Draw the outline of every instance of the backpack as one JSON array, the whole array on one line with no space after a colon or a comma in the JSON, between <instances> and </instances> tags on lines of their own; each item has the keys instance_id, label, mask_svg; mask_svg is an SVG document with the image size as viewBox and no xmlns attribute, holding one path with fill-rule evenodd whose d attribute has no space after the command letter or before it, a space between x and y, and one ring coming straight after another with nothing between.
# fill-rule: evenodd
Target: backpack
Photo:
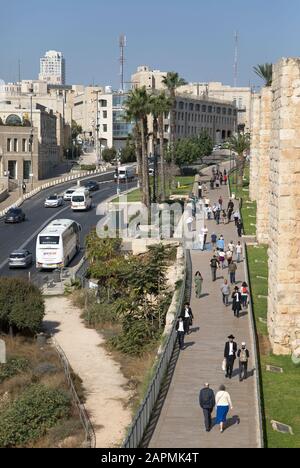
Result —
<instances>
[{"instance_id":1,"label":"backpack","mask_svg":"<svg viewBox=\"0 0 300 468\"><path fill-rule=\"evenodd\" d=\"M248 295L248 291L246 287L243 287L242 290L242 294L244 295Z\"/></svg>"},{"instance_id":2,"label":"backpack","mask_svg":"<svg viewBox=\"0 0 300 468\"><path fill-rule=\"evenodd\" d=\"M240 355L240 361L241 363L245 363L248 362L247 352L245 348L245 350L242 349Z\"/></svg>"}]
</instances>

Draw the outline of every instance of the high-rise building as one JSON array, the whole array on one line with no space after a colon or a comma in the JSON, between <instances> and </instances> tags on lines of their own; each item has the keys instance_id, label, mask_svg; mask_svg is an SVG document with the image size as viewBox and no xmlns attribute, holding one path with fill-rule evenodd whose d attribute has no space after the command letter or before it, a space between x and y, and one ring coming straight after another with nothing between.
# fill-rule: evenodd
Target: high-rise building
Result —
<instances>
[{"instance_id":1,"label":"high-rise building","mask_svg":"<svg viewBox=\"0 0 300 468\"><path fill-rule=\"evenodd\" d=\"M66 81L66 72L65 68L66 68L65 60L61 52L53 51L49 51L45 53L45 56L40 59L40 70L39 79L53 85L64 85Z\"/></svg>"}]
</instances>

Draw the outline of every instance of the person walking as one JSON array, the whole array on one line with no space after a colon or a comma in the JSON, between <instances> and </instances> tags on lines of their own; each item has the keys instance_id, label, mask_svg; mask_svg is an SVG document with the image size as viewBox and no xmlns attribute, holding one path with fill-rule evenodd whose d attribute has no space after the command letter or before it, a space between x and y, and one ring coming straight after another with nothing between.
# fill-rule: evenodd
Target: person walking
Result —
<instances>
[{"instance_id":1,"label":"person walking","mask_svg":"<svg viewBox=\"0 0 300 468\"><path fill-rule=\"evenodd\" d=\"M220 425L220 432L223 433L226 426L227 417L230 409L233 410L233 407L230 395L226 390L226 387L223 385L221 385L215 399L216 400L217 414L216 419L216 423Z\"/></svg>"},{"instance_id":2,"label":"person walking","mask_svg":"<svg viewBox=\"0 0 300 468\"><path fill-rule=\"evenodd\" d=\"M190 325L191 327L194 316L193 318L193 313L189 303L186 303L183 315L184 321L184 329L185 335L189 335L190 333Z\"/></svg>"},{"instance_id":3,"label":"person walking","mask_svg":"<svg viewBox=\"0 0 300 468\"><path fill-rule=\"evenodd\" d=\"M240 219L237 224L237 232L240 239L242 237L243 227L244 229L243 223Z\"/></svg>"},{"instance_id":4,"label":"person walking","mask_svg":"<svg viewBox=\"0 0 300 468\"><path fill-rule=\"evenodd\" d=\"M213 213L212 208L210 205L207 209L207 219L210 221L212 219Z\"/></svg>"},{"instance_id":5,"label":"person walking","mask_svg":"<svg viewBox=\"0 0 300 468\"><path fill-rule=\"evenodd\" d=\"M248 305L249 293L249 291L248 286L246 282L243 282L241 289L241 300L243 309L246 309Z\"/></svg>"},{"instance_id":6,"label":"person walking","mask_svg":"<svg viewBox=\"0 0 300 468\"><path fill-rule=\"evenodd\" d=\"M232 253L233 255L235 250L235 245L233 241L232 241L228 244L228 248Z\"/></svg>"},{"instance_id":7,"label":"person walking","mask_svg":"<svg viewBox=\"0 0 300 468\"><path fill-rule=\"evenodd\" d=\"M184 341L185 335L184 326L184 322L183 317L180 317L178 321L176 326L177 334L178 341L180 350L184 350Z\"/></svg>"},{"instance_id":8,"label":"person walking","mask_svg":"<svg viewBox=\"0 0 300 468\"><path fill-rule=\"evenodd\" d=\"M240 241L239 241L236 247L237 263L240 263L242 258L243 250L243 248Z\"/></svg>"},{"instance_id":9,"label":"person walking","mask_svg":"<svg viewBox=\"0 0 300 468\"><path fill-rule=\"evenodd\" d=\"M234 203L232 199L230 199L228 205L228 212L230 209L233 213L234 209Z\"/></svg>"},{"instance_id":10,"label":"person walking","mask_svg":"<svg viewBox=\"0 0 300 468\"><path fill-rule=\"evenodd\" d=\"M214 190L214 185L215 181L214 183L214 178L211 178L210 181L210 189L213 190Z\"/></svg>"},{"instance_id":11,"label":"person walking","mask_svg":"<svg viewBox=\"0 0 300 468\"><path fill-rule=\"evenodd\" d=\"M225 225L226 224L227 216L226 212L224 209L222 212L222 216L223 224Z\"/></svg>"},{"instance_id":12,"label":"person walking","mask_svg":"<svg viewBox=\"0 0 300 468\"><path fill-rule=\"evenodd\" d=\"M216 281L216 277L217 269L220 268L220 263L216 256L213 256L213 257L210 262L210 264L212 275L212 281L214 282Z\"/></svg>"},{"instance_id":13,"label":"person walking","mask_svg":"<svg viewBox=\"0 0 300 468\"><path fill-rule=\"evenodd\" d=\"M215 217L216 221L216 224L219 225L220 225L221 214L221 210L218 208L216 211L216 219Z\"/></svg>"},{"instance_id":14,"label":"person walking","mask_svg":"<svg viewBox=\"0 0 300 468\"><path fill-rule=\"evenodd\" d=\"M26 187L27 187L25 182L23 182L22 187L23 195L27 194L26 193Z\"/></svg>"},{"instance_id":15,"label":"person walking","mask_svg":"<svg viewBox=\"0 0 300 468\"><path fill-rule=\"evenodd\" d=\"M216 212L218 208L218 207L216 203L214 203L212 208L214 219L215 221L216 219Z\"/></svg>"},{"instance_id":16,"label":"person walking","mask_svg":"<svg viewBox=\"0 0 300 468\"><path fill-rule=\"evenodd\" d=\"M235 340L235 336L231 335L229 336L228 337L229 341L225 343L224 356L225 360L226 358L226 373L225 377L231 379L232 377L234 365L236 359L237 347L237 343L233 340Z\"/></svg>"},{"instance_id":17,"label":"person walking","mask_svg":"<svg viewBox=\"0 0 300 468\"><path fill-rule=\"evenodd\" d=\"M219 253L219 260L221 267L222 265L222 270L224 270L225 266L225 262L226 256L225 252L222 250L220 250Z\"/></svg>"},{"instance_id":18,"label":"person walking","mask_svg":"<svg viewBox=\"0 0 300 468\"><path fill-rule=\"evenodd\" d=\"M203 250L205 250L205 248L207 241L208 232L209 232L207 227L206 224L202 230L203 240L204 238L203 243Z\"/></svg>"},{"instance_id":19,"label":"person walking","mask_svg":"<svg viewBox=\"0 0 300 468\"><path fill-rule=\"evenodd\" d=\"M223 251L225 250L225 244L224 237L221 235L217 243L217 246L218 250Z\"/></svg>"},{"instance_id":20,"label":"person walking","mask_svg":"<svg viewBox=\"0 0 300 468\"><path fill-rule=\"evenodd\" d=\"M230 279L230 283L233 284L231 285L236 284L236 276L237 266L235 262L233 261L229 264L228 271L229 269Z\"/></svg>"},{"instance_id":21,"label":"person walking","mask_svg":"<svg viewBox=\"0 0 300 468\"><path fill-rule=\"evenodd\" d=\"M224 175L224 182L225 186L227 186L228 180L228 176L226 175Z\"/></svg>"},{"instance_id":22,"label":"person walking","mask_svg":"<svg viewBox=\"0 0 300 468\"><path fill-rule=\"evenodd\" d=\"M216 247L217 243L217 239L218 239L216 234L214 232L211 236L211 242L213 251Z\"/></svg>"},{"instance_id":23,"label":"person walking","mask_svg":"<svg viewBox=\"0 0 300 468\"><path fill-rule=\"evenodd\" d=\"M242 297L238 287L235 287L235 289L232 295L233 302L232 304L232 308L235 317L239 318L241 310L242 310Z\"/></svg>"},{"instance_id":24,"label":"person walking","mask_svg":"<svg viewBox=\"0 0 300 468\"><path fill-rule=\"evenodd\" d=\"M228 265L228 269L233 260L233 254L231 250L229 248L226 253L226 258Z\"/></svg>"},{"instance_id":25,"label":"person walking","mask_svg":"<svg viewBox=\"0 0 300 468\"><path fill-rule=\"evenodd\" d=\"M215 395L213 391L210 387L209 383L206 383L204 388L200 391L199 399L200 407L201 407L203 411L205 424L206 432L210 432L212 428L212 413L215 407Z\"/></svg>"},{"instance_id":26,"label":"person walking","mask_svg":"<svg viewBox=\"0 0 300 468\"><path fill-rule=\"evenodd\" d=\"M209 198L205 198L205 203L204 201L205 207L206 208L208 208L210 204L210 199Z\"/></svg>"},{"instance_id":27,"label":"person walking","mask_svg":"<svg viewBox=\"0 0 300 468\"><path fill-rule=\"evenodd\" d=\"M237 209L234 213L234 218L235 226L237 227L238 222L240 218L240 214L238 210Z\"/></svg>"},{"instance_id":28,"label":"person walking","mask_svg":"<svg viewBox=\"0 0 300 468\"><path fill-rule=\"evenodd\" d=\"M198 198L201 199L203 198L203 188L202 183L199 182L198 187Z\"/></svg>"},{"instance_id":29,"label":"person walking","mask_svg":"<svg viewBox=\"0 0 300 468\"><path fill-rule=\"evenodd\" d=\"M249 351L246 346L246 343L244 342L239 350L237 355L239 360L239 376L240 382L247 379L248 375L248 363L250 355Z\"/></svg>"},{"instance_id":30,"label":"person walking","mask_svg":"<svg viewBox=\"0 0 300 468\"><path fill-rule=\"evenodd\" d=\"M201 298L203 283L203 278L200 272L198 270L195 275L195 284L196 298L199 299Z\"/></svg>"},{"instance_id":31,"label":"person walking","mask_svg":"<svg viewBox=\"0 0 300 468\"><path fill-rule=\"evenodd\" d=\"M230 289L230 287L227 280L225 279L223 284L221 288L221 292L223 296L223 303L227 308L229 304Z\"/></svg>"},{"instance_id":32,"label":"person walking","mask_svg":"<svg viewBox=\"0 0 300 468\"><path fill-rule=\"evenodd\" d=\"M223 199L221 196L218 201L221 211L223 208Z\"/></svg>"}]
</instances>

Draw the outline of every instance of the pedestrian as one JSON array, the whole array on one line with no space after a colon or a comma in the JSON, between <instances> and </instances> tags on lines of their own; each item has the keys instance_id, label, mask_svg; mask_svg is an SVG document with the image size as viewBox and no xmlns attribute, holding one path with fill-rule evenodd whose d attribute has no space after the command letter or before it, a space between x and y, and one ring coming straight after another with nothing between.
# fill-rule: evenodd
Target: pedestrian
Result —
<instances>
[{"instance_id":1,"label":"pedestrian","mask_svg":"<svg viewBox=\"0 0 300 468\"><path fill-rule=\"evenodd\" d=\"M233 255L235 250L235 245L233 241L232 241L228 244L228 248L232 253Z\"/></svg>"},{"instance_id":2,"label":"pedestrian","mask_svg":"<svg viewBox=\"0 0 300 468\"><path fill-rule=\"evenodd\" d=\"M208 232L209 232L207 226L205 225L201 232L202 232L203 238L204 239L203 244L203 250L205 250L205 248L207 240Z\"/></svg>"},{"instance_id":3,"label":"pedestrian","mask_svg":"<svg viewBox=\"0 0 300 468\"><path fill-rule=\"evenodd\" d=\"M248 375L248 363L250 355L249 351L246 346L246 343L242 343L242 347L239 350L237 355L239 359L239 376L240 382L247 379Z\"/></svg>"},{"instance_id":4,"label":"pedestrian","mask_svg":"<svg viewBox=\"0 0 300 468\"><path fill-rule=\"evenodd\" d=\"M228 170L224 169L224 174L223 172L225 178L226 175L227 177L227 171Z\"/></svg>"},{"instance_id":5,"label":"pedestrian","mask_svg":"<svg viewBox=\"0 0 300 468\"><path fill-rule=\"evenodd\" d=\"M206 432L210 432L212 428L212 413L214 409L215 405L215 396L213 391L210 387L209 383L206 383L204 388L202 389L200 393L199 398L200 407L202 408L204 416Z\"/></svg>"},{"instance_id":6,"label":"pedestrian","mask_svg":"<svg viewBox=\"0 0 300 468\"><path fill-rule=\"evenodd\" d=\"M207 209L207 216L208 220L211 220L213 215L213 212L211 207L210 205Z\"/></svg>"},{"instance_id":7,"label":"pedestrian","mask_svg":"<svg viewBox=\"0 0 300 468\"><path fill-rule=\"evenodd\" d=\"M237 266L235 262L233 261L229 264L228 271L229 269L230 279L231 284L236 284L236 276Z\"/></svg>"},{"instance_id":8,"label":"pedestrian","mask_svg":"<svg viewBox=\"0 0 300 468\"><path fill-rule=\"evenodd\" d=\"M248 304L249 295L249 291L248 286L246 282L243 282L241 289L241 294L242 306L245 310L247 308Z\"/></svg>"},{"instance_id":9,"label":"pedestrian","mask_svg":"<svg viewBox=\"0 0 300 468\"><path fill-rule=\"evenodd\" d=\"M233 260L233 255L232 251L228 249L226 253L226 258L228 266L228 269L230 265Z\"/></svg>"},{"instance_id":10,"label":"pedestrian","mask_svg":"<svg viewBox=\"0 0 300 468\"><path fill-rule=\"evenodd\" d=\"M178 341L180 350L184 350L184 340L185 336L184 327L184 322L183 317L180 317L178 321L176 326Z\"/></svg>"},{"instance_id":11,"label":"pedestrian","mask_svg":"<svg viewBox=\"0 0 300 468\"><path fill-rule=\"evenodd\" d=\"M210 200L207 198L205 198L205 207L208 208L210 204Z\"/></svg>"},{"instance_id":12,"label":"pedestrian","mask_svg":"<svg viewBox=\"0 0 300 468\"><path fill-rule=\"evenodd\" d=\"M228 224L230 224L232 216L233 211L231 210L233 209L229 209L227 214Z\"/></svg>"},{"instance_id":13,"label":"pedestrian","mask_svg":"<svg viewBox=\"0 0 300 468\"><path fill-rule=\"evenodd\" d=\"M214 190L214 178L211 178L210 181L210 189L213 190Z\"/></svg>"},{"instance_id":14,"label":"pedestrian","mask_svg":"<svg viewBox=\"0 0 300 468\"><path fill-rule=\"evenodd\" d=\"M225 266L225 261L226 255L224 251L222 250L220 250L219 253L219 261L222 267L222 270L224 270Z\"/></svg>"},{"instance_id":15,"label":"pedestrian","mask_svg":"<svg viewBox=\"0 0 300 468\"><path fill-rule=\"evenodd\" d=\"M235 340L235 336L232 335L228 336L229 341L227 343L226 341L224 352L224 357L226 361L226 372L225 377L231 379L232 377L234 365L236 359L237 347L237 343L233 340Z\"/></svg>"},{"instance_id":16,"label":"pedestrian","mask_svg":"<svg viewBox=\"0 0 300 468\"><path fill-rule=\"evenodd\" d=\"M235 317L239 318L241 310L242 310L242 299L241 294L238 287L235 287L235 289L232 295L233 302L232 304L232 308Z\"/></svg>"},{"instance_id":17,"label":"pedestrian","mask_svg":"<svg viewBox=\"0 0 300 468\"><path fill-rule=\"evenodd\" d=\"M26 192L26 184L27 183L23 182L22 186L23 196Z\"/></svg>"},{"instance_id":18,"label":"pedestrian","mask_svg":"<svg viewBox=\"0 0 300 468\"><path fill-rule=\"evenodd\" d=\"M238 210L237 209L234 213L234 218L235 226L237 227L238 222L240 218L240 214Z\"/></svg>"},{"instance_id":19,"label":"pedestrian","mask_svg":"<svg viewBox=\"0 0 300 468\"><path fill-rule=\"evenodd\" d=\"M243 248L240 241L239 241L236 247L237 261L237 263L240 263L242 258L243 250Z\"/></svg>"},{"instance_id":20,"label":"pedestrian","mask_svg":"<svg viewBox=\"0 0 300 468\"><path fill-rule=\"evenodd\" d=\"M242 236L243 229L244 225L243 227L243 222L240 220L239 219L237 226L237 230L239 238L243 237Z\"/></svg>"},{"instance_id":21,"label":"pedestrian","mask_svg":"<svg viewBox=\"0 0 300 468\"><path fill-rule=\"evenodd\" d=\"M222 216L223 224L225 225L226 224L227 216L226 212L224 209L222 212Z\"/></svg>"},{"instance_id":22,"label":"pedestrian","mask_svg":"<svg viewBox=\"0 0 300 468\"><path fill-rule=\"evenodd\" d=\"M220 263L216 256L214 255L210 262L210 264L212 275L212 281L214 282L216 281L216 277L217 269L220 268Z\"/></svg>"},{"instance_id":23,"label":"pedestrian","mask_svg":"<svg viewBox=\"0 0 300 468\"><path fill-rule=\"evenodd\" d=\"M217 236L214 232L211 236L211 240L212 248L214 249L216 248L217 240Z\"/></svg>"},{"instance_id":24,"label":"pedestrian","mask_svg":"<svg viewBox=\"0 0 300 468\"><path fill-rule=\"evenodd\" d=\"M216 211L216 224L219 225L220 225L221 214L221 210L218 208Z\"/></svg>"},{"instance_id":25,"label":"pedestrian","mask_svg":"<svg viewBox=\"0 0 300 468\"><path fill-rule=\"evenodd\" d=\"M230 287L227 280L225 279L223 284L221 288L221 290L223 297L223 303L227 308L229 304L230 289Z\"/></svg>"},{"instance_id":26,"label":"pedestrian","mask_svg":"<svg viewBox=\"0 0 300 468\"><path fill-rule=\"evenodd\" d=\"M201 182L199 182L198 187L198 198L201 199L203 198L203 187Z\"/></svg>"},{"instance_id":27,"label":"pedestrian","mask_svg":"<svg viewBox=\"0 0 300 468\"><path fill-rule=\"evenodd\" d=\"M217 242L217 247L219 251L224 251L225 249L225 241L223 236L221 235L218 241Z\"/></svg>"},{"instance_id":28,"label":"pedestrian","mask_svg":"<svg viewBox=\"0 0 300 468\"><path fill-rule=\"evenodd\" d=\"M230 209L233 213L234 209L234 203L232 199L230 199L228 205L228 212Z\"/></svg>"},{"instance_id":29,"label":"pedestrian","mask_svg":"<svg viewBox=\"0 0 300 468\"><path fill-rule=\"evenodd\" d=\"M190 326L192 325L193 321L193 313L189 303L186 303L185 306L184 313L183 311L184 327L184 331L186 335L189 335L190 333Z\"/></svg>"},{"instance_id":30,"label":"pedestrian","mask_svg":"<svg viewBox=\"0 0 300 468\"><path fill-rule=\"evenodd\" d=\"M195 284L196 298L199 299L201 298L203 282L203 278L200 272L198 270L195 275Z\"/></svg>"},{"instance_id":31,"label":"pedestrian","mask_svg":"<svg viewBox=\"0 0 300 468\"><path fill-rule=\"evenodd\" d=\"M216 212L218 208L218 207L216 203L214 203L212 208L213 216L214 216L214 220L216 220Z\"/></svg>"},{"instance_id":32,"label":"pedestrian","mask_svg":"<svg viewBox=\"0 0 300 468\"><path fill-rule=\"evenodd\" d=\"M224 175L224 182L225 186L227 186L228 178L228 176L226 175Z\"/></svg>"},{"instance_id":33,"label":"pedestrian","mask_svg":"<svg viewBox=\"0 0 300 468\"><path fill-rule=\"evenodd\" d=\"M219 176L217 176L216 183L216 188L219 189L220 187L220 181Z\"/></svg>"},{"instance_id":34,"label":"pedestrian","mask_svg":"<svg viewBox=\"0 0 300 468\"><path fill-rule=\"evenodd\" d=\"M221 196L218 201L221 211L223 208L223 199Z\"/></svg>"},{"instance_id":35,"label":"pedestrian","mask_svg":"<svg viewBox=\"0 0 300 468\"><path fill-rule=\"evenodd\" d=\"M233 406L232 403L231 398L224 385L221 385L218 393L217 394L215 399L216 401L217 410L216 423L220 425L220 432L223 433L226 425L227 417L228 414L230 409L233 410Z\"/></svg>"}]
</instances>

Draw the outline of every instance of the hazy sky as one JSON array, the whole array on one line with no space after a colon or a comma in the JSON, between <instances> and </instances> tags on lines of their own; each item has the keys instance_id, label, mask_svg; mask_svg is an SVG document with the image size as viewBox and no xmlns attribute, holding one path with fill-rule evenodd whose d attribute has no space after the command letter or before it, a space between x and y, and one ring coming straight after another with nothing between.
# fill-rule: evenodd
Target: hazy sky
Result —
<instances>
[{"instance_id":1,"label":"hazy sky","mask_svg":"<svg viewBox=\"0 0 300 468\"><path fill-rule=\"evenodd\" d=\"M0 79L15 81L18 77L18 61L20 57L22 79L38 78L39 60L46 50L55 49L63 52L67 62L67 83L89 84L93 82L105 85L112 84L116 89L119 85L118 42L119 33L125 32L127 39L125 74L127 82L138 65L147 64L156 69L178 71L187 81L222 81L227 84L233 84L234 40L234 30L239 31L239 85L259 84L252 70L253 65L276 60L283 56L300 56L300 0L252 0L248 2L237 0L156 0L144 2L140 0L84 0L53 0L46 2L39 0L14 0L0 5Z\"/></svg>"}]
</instances>

